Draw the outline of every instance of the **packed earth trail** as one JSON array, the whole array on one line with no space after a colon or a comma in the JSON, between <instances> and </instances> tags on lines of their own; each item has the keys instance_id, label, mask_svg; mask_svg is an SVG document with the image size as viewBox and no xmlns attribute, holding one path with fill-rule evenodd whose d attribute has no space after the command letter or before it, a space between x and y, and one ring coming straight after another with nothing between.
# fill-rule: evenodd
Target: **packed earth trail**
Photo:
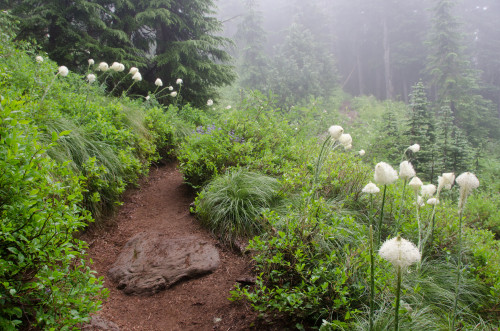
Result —
<instances>
[{"instance_id":1,"label":"packed earth trail","mask_svg":"<svg viewBox=\"0 0 500 331\"><path fill-rule=\"evenodd\" d=\"M194 199L194 193L184 182L174 163L152 169L148 178L144 180L139 189L132 190L125 195L123 204L109 225L103 229L94 228L84 235L84 239L89 243L89 256L94 262L93 267L99 276L104 277L105 285L109 290L109 297L103 304L102 310L98 313L99 319L111 321L118 326L120 331L137 330L159 331L178 330L247 330L259 328L257 316L246 303L228 301L229 295L237 280L251 276L251 266L249 257L240 255L220 245L197 221L189 212L190 205ZM201 277L182 281L160 292L150 296L132 295L124 294L108 276L108 272L129 239L138 234L145 232L161 233L165 238L197 237L201 241L206 241L216 246L220 257L220 264L214 272ZM94 327L93 330L117 330L117 327Z\"/></svg>"}]
</instances>

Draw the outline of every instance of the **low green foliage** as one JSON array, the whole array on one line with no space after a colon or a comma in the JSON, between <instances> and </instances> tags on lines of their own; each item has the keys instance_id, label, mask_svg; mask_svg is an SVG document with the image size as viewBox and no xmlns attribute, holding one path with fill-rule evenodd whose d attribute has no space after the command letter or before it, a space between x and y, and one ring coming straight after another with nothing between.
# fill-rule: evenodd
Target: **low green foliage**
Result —
<instances>
[{"instance_id":1,"label":"low green foliage","mask_svg":"<svg viewBox=\"0 0 500 331\"><path fill-rule=\"evenodd\" d=\"M85 259L85 243L73 238L73 234L86 226L91 219L88 213L80 207L83 199L79 176L74 175L65 165L59 165L47 156L45 147L38 142L38 129L18 110L19 102L3 102L0 111L0 167L2 171L0 178L0 234L0 304L0 326L5 330L17 329L27 319L32 325L44 328L67 328L78 323L88 321L88 315L98 310L100 306L102 279L95 278ZM47 147L54 147L61 136L54 133L51 144Z\"/></svg>"},{"instance_id":2,"label":"low green foliage","mask_svg":"<svg viewBox=\"0 0 500 331\"><path fill-rule=\"evenodd\" d=\"M198 196L195 202L197 215L201 222L224 241L230 243L236 238L246 238L258 234L270 227L262 217L262 212L271 207L277 199L279 185L276 179L243 169L232 169L225 174L214 179Z\"/></svg>"}]
</instances>

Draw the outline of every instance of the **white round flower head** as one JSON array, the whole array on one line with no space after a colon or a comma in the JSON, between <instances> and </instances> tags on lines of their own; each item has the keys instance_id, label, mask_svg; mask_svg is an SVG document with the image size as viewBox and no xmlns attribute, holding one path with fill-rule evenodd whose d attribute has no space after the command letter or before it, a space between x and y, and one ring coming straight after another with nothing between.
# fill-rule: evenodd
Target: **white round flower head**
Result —
<instances>
[{"instance_id":1,"label":"white round flower head","mask_svg":"<svg viewBox=\"0 0 500 331\"><path fill-rule=\"evenodd\" d=\"M208 99L207 102L207 106L212 106L213 104L213 100L212 99Z\"/></svg>"},{"instance_id":2,"label":"white round flower head","mask_svg":"<svg viewBox=\"0 0 500 331\"><path fill-rule=\"evenodd\" d=\"M88 62L88 64L91 65L89 66L94 65L94 63L95 63L93 59L89 59Z\"/></svg>"},{"instance_id":3,"label":"white round flower head","mask_svg":"<svg viewBox=\"0 0 500 331\"><path fill-rule=\"evenodd\" d=\"M343 134L344 130L341 126L336 125L332 125L328 130L330 134L333 139L338 140L341 136Z\"/></svg>"},{"instance_id":4,"label":"white round flower head","mask_svg":"<svg viewBox=\"0 0 500 331\"><path fill-rule=\"evenodd\" d=\"M155 82L155 85L159 87L163 86L163 83L161 79L159 78L157 78Z\"/></svg>"},{"instance_id":5,"label":"white round flower head","mask_svg":"<svg viewBox=\"0 0 500 331\"><path fill-rule=\"evenodd\" d=\"M423 197L425 197L429 198L433 196L436 191L436 186L432 184L428 184L426 185L422 185L421 189L421 193Z\"/></svg>"},{"instance_id":6,"label":"white round flower head","mask_svg":"<svg viewBox=\"0 0 500 331\"><path fill-rule=\"evenodd\" d=\"M341 134L341 135L338 139L339 142L345 147L352 145L352 138L350 134Z\"/></svg>"},{"instance_id":7,"label":"white round flower head","mask_svg":"<svg viewBox=\"0 0 500 331\"><path fill-rule=\"evenodd\" d=\"M231 105L227 105L229 106L226 106L226 110L228 110L232 108Z\"/></svg>"},{"instance_id":8,"label":"white round flower head","mask_svg":"<svg viewBox=\"0 0 500 331\"><path fill-rule=\"evenodd\" d=\"M36 58L35 59L37 63L42 63L44 60L42 56L36 56Z\"/></svg>"},{"instance_id":9,"label":"white round flower head","mask_svg":"<svg viewBox=\"0 0 500 331\"><path fill-rule=\"evenodd\" d=\"M380 189L374 183L370 182L362 189L362 192L365 193L374 194L380 192Z\"/></svg>"},{"instance_id":10,"label":"white round flower head","mask_svg":"<svg viewBox=\"0 0 500 331\"><path fill-rule=\"evenodd\" d=\"M149 95L145 97L146 102L147 101L150 100L150 95Z\"/></svg>"},{"instance_id":11,"label":"white round flower head","mask_svg":"<svg viewBox=\"0 0 500 331\"><path fill-rule=\"evenodd\" d=\"M181 85L183 82L184 81L180 78L179 77L176 81L176 84Z\"/></svg>"},{"instance_id":12,"label":"white round flower head","mask_svg":"<svg viewBox=\"0 0 500 331\"><path fill-rule=\"evenodd\" d=\"M417 196L417 200L416 203L417 207L423 207L425 205L424 202L423 198L421 196Z\"/></svg>"},{"instance_id":13,"label":"white round flower head","mask_svg":"<svg viewBox=\"0 0 500 331\"><path fill-rule=\"evenodd\" d=\"M431 198L427 200L427 204L431 205L435 205L439 204L439 200L436 198Z\"/></svg>"},{"instance_id":14,"label":"white round flower head","mask_svg":"<svg viewBox=\"0 0 500 331\"><path fill-rule=\"evenodd\" d=\"M379 162L375 167L374 179L376 183L383 185L386 185L391 184L398 179L398 176L396 171L388 164L384 162Z\"/></svg>"},{"instance_id":15,"label":"white round flower head","mask_svg":"<svg viewBox=\"0 0 500 331\"><path fill-rule=\"evenodd\" d=\"M58 73L59 75L64 77L68 75L69 71L67 67L65 66L60 66L58 69Z\"/></svg>"},{"instance_id":16,"label":"white round flower head","mask_svg":"<svg viewBox=\"0 0 500 331\"><path fill-rule=\"evenodd\" d=\"M415 263L421 260L421 255L417 247L411 242L398 236L398 237L393 238L385 241L379 250L379 255L383 258L388 261L396 267L406 268Z\"/></svg>"},{"instance_id":17,"label":"white round flower head","mask_svg":"<svg viewBox=\"0 0 500 331\"><path fill-rule=\"evenodd\" d=\"M95 82L96 78L97 77L93 74L88 74L87 77L88 82L91 84L94 82Z\"/></svg>"},{"instance_id":18,"label":"white round flower head","mask_svg":"<svg viewBox=\"0 0 500 331\"><path fill-rule=\"evenodd\" d=\"M125 70L125 66L121 63L119 63L119 67L118 72L123 72Z\"/></svg>"},{"instance_id":19,"label":"white round flower head","mask_svg":"<svg viewBox=\"0 0 500 331\"><path fill-rule=\"evenodd\" d=\"M416 173L413 167L410 162L406 161L404 161L400 163L399 177L405 180L407 180L411 178L416 176Z\"/></svg>"},{"instance_id":20,"label":"white round flower head","mask_svg":"<svg viewBox=\"0 0 500 331\"><path fill-rule=\"evenodd\" d=\"M173 87L171 86L168 87L169 91L173 91Z\"/></svg>"},{"instance_id":21,"label":"white round flower head","mask_svg":"<svg viewBox=\"0 0 500 331\"><path fill-rule=\"evenodd\" d=\"M411 181L409 182L409 186L416 192L418 192L422 186L423 184L421 180L417 177L415 177L417 176L413 177Z\"/></svg>"},{"instance_id":22,"label":"white round flower head","mask_svg":"<svg viewBox=\"0 0 500 331\"><path fill-rule=\"evenodd\" d=\"M455 176L454 173L443 173L442 176L438 176L438 189L437 187L438 195L443 188L450 190L455 180Z\"/></svg>"},{"instance_id":23,"label":"white round flower head","mask_svg":"<svg viewBox=\"0 0 500 331\"><path fill-rule=\"evenodd\" d=\"M135 67L131 67L129 71L129 74L134 75L139 72L139 69Z\"/></svg>"},{"instance_id":24,"label":"white round flower head","mask_svg":"<svg viewBox=\"0 0 500 331\"><path fill-rule=\"evenodd\" d=\"M120 69L121 68L120 63L116 62L115 62L111 65L110 69L116 72L118 72Z\"/></svg>"},{"instance_id":25,"label":"white round flower head","mask_svg":"<svg viewBox=\"0 0 500 331\"><path fill-rule=\"evenodd\" d=\"M414 144L408 147L408 149L412 151L414 153L418 152L420 149L420 145L418 144Z\"/></svg>"},{"instance_id":26,"label":"white round flower head","mask_svg":"<svg viewBox=\"0 0 500 331\"><path fill-rule=\"evenodd\" d=\"M343 146L345 150L348 150L352 149L352 144L348 144L350 145L345 145Z\"/></svg>"},{"instance_id":27,"label":"white round flower head","mask_svg":"<svg viewBox=\"0 0 500 331\"><path fill-rule=\"evenodd\" d=\"M479 181L476 176L472 173L468 172L465 172L458 176L456 179L457 184L460 186L459 209L462 209L465 203L467 196L471 193L473 189L475 189L479 187Z\"/></svg>"},{"instance_id":28,"label":"white round flower head","mask_svg":"<svg viewBox=\"0 0 500 331\"><path fill-rule=\"evenodd\" d=\"M98 67L99 70L103 72L106 72L109 68L108 64L105 62L101 62Z\"/></svg>"},{"instance_id":29,"label":"white round flower head","mask_svg":"<svg viewBox=\"0 0 500 331\"><path fill-rule=\"evenodd\" d=\"M138 72L136 72L132 77L133 80L136 81L142 81L142 77L140 73Z\"/></svg>"},{"instance_id":30,"label":"white round flower head","mask_svg":"<svg viewBox=\"0 0 500 331\"><path fill-rule=\"evenodd\" d=\"M365 154L365 150L361 149L358 153L360 156L364 156Z\"/></svg>"},{"instance_id":31,"label":"white round flower head","mask_svg":"<svg viewBox=\"0 0 500 331\"><path fill-rule=\"evenodd\" d=\"M176 97L177 96L177 92L175 91L174 91L169 94L173 97Z\"/></svg>"}]
</instances>

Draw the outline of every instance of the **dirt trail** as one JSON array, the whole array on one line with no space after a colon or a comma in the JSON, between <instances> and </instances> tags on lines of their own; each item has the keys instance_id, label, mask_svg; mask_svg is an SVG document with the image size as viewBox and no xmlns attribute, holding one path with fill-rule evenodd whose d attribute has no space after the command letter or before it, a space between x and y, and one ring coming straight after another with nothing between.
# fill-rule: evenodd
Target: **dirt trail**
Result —
<instances>
[{"instance_id":1,"label":"dirt trail","mask_svg":"<svg viewBox=\"0 0 500 331\"><path fill-rule=\"evenodd\" d=\"M166 330L246 330L256 323L256 315L246 304L227 301L236 279L250 275L249 259L238 255L221 247L197 222L189 212L189 205L193 200L194 194L182 181L182 176L177 170L174 163L157 169L152 169L149 178L145 180L140 189L126 193L125 200L111 226L104 230L95 230L86 234L84 239L90 244L89 255L94 262L93 268L105 279L105 285L111 292L99 315L117 324L122 331L135 330L161 331ZM219 268L212 274L196 279L185 281L153 296L127 296L115 287L106 274L127 241L134 235L143 231L157 231L165 233L165 237L174 238L193 236L210 241L217 245L221 260Z\"/></svg>"}]
</instances>

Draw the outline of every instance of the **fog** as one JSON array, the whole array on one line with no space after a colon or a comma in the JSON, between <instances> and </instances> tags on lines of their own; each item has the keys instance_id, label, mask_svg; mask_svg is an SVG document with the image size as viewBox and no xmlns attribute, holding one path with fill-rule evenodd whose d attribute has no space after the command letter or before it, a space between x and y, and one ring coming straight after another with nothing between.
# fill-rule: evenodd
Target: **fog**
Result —
<instances>
[{"instance_id":1,"label":"fog","mask_svg":"<svg viewBox=\"0 0 500 331\"><path fill-rule=\"evenodd\" d=\"M438 1L434 0L330 0L293 1L279 0L224 0L218 2L218 17L224 24L224 36L234 39L237 46L230 51L235 58L240 76L245 76L253 66L265 66L260 78L272 85L270 74L285 74L278 66L300 67L309 63L311 70L319 70L320 75L331 74L335 76L337 86L354 95L373 95L378 98L407 101L412 86L420 80L428 82L430 98L438 98L441 79L436 70L444 71L443 75L460 76L475 76L481 88L480 93L486 98L500 105L500 0L488 0ZM264 84L254 86L249 81L246 87L264 88ZM333 65L335 70L327 70L328 65ZM321 52L320 58L313 54ZM454 63L448 64L452 56ZM295 72L305 74L300 69Z\"/></svg>"}]
</instances>

